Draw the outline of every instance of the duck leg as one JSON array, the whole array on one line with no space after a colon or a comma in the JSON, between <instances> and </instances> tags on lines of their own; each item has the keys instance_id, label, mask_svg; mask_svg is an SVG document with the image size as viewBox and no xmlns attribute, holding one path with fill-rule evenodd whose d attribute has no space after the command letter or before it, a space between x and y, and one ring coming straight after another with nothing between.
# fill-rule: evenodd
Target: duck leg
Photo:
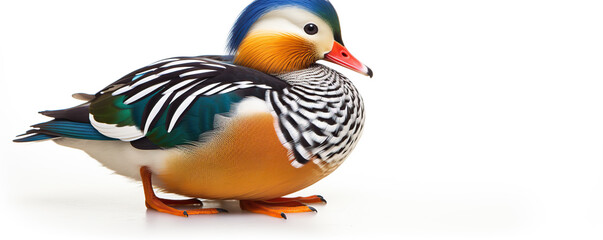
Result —
<instances>
[{"instance_id":1,"label":"duck leg","mask_svg":"<svg viewBox=\"0 0 603 240\"><path fill-rule=\"evenodd\" d=\"M200 200L195 198L189 199L178 200L168 199L158 198L159 200L165 204L171 206L190 205L199 205L203 206L203 202Z\"/></svg>"},{"instance_id":2,"label":"duck leg","mask_svg":"<svg viewBox=\"0 0 603 240\"><path fill-rule=\"evenodd\" d=\"M240 205L241 209L256 213L264 214L273 217L287 219L286 213L318 212L315 208L314 208L303 203L309 203L326 202L322 197L317 195L317 196L306 197L292 198L280 198L263 201L243 200L240 201Z\"/></svg>"},{"instance_id":3,"label":"duck leg","mask_svg":"<svg viewBox=\"0 0 603 240\"><path fill-rule=\"evenodd\" d=\"M304 197L284 198L278 198L267 200L264 202L275 203L293 202L308 203L325 203L326 205L327 201L320 195L312 195L314 196Z\"/></svg>"},{"instance_id":4,"label":"duck leg","mask_svg":"<svg viewBox=\"0 0 603 240\"><path fill-rule=\"evenodd\" d=\"M198 209L183 211L185 210L179 210L172 207L168 206L168 204L173 205L198 204L199 200L198 199L178 200L173 200L161 199L156 196L153 189L151 179L152 173L148 167L144 166L140 168L140 172L145 196L145 203L148 208L153 209L157 211L174 215L179 216L188 217L189 215L208 214L214 214L222 212L227 212L226 210L217 208Z\"/></svg>"}]
</instances>

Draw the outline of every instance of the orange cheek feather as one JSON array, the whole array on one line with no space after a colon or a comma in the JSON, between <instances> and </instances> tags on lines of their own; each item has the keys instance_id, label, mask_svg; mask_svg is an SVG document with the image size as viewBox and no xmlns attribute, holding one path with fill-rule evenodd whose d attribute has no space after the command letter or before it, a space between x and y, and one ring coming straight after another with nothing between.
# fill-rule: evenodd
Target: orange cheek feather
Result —
<instances>
[{"instance_id":1,"label":"orange cheek feather","mask_svg":"<svg viewBox=\"0 0 603 240\"><path fill-rule=\"evenodd\" d=\"M251 35L245 38L241 44L235 57L234 63L240 65L252 68L270 74L274 74L299 70L307 68L318 60L315 49L312 43L307 41L301 37L291 34L282 34L261 33Z\"/></svg>"}]
</instances>

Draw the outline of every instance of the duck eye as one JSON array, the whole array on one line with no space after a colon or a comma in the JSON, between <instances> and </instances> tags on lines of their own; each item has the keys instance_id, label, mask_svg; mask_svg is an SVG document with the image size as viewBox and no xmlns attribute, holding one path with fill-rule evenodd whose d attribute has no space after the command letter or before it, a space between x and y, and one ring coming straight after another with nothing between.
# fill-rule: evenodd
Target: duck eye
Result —
<instances>
[{"instance_id":1,"label":"duck eye","mask_svg":"<svg viewBox=\"0 0 603 240\"><path fill-rule=\"evenodd\" d=\"M310 24L305 25L304 30L307 34L311 35L315 35L318 31L318 27L314 24L312 23L308 23Z\"/></svg>"}]
</instances>

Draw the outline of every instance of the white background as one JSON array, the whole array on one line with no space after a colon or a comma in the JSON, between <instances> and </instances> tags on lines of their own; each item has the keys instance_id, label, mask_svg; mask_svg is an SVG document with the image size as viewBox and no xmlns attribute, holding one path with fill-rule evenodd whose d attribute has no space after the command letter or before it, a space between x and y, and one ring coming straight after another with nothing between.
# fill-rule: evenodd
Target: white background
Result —
<instances>
[{"instance_id":1,"label":"white background","mask_svg":"<svg viewBox=\"0 0 603 240\"><path fill-rule=\"evenodd\" d=\"M36 111L69 107L79 103L69 97L76 92L93 93L136 68L166 57L223 53L225 41L231 25L249 0L209 1L49 1L1 1L0 6L0 70L2 113L0 135L0 234L14 237L115 238L200 239L238 237L265 238L332 238L358 236L417 239L602 239L603 232L603 7L600 1L537 1L533 0L475 1L424 0L420 1L332 1L340 14L345 44L354 55L375 70L375 78L369 79L346 70L341 70L354 81L365 99L368 118L364 135L356 150L344 165L329 177L295 195L323 194L330 204L318 206L319 214L290 214L287 221L239 211L235 202L214 203L232 211L228 214L180 218L145 210L140 184L112 174L82 152L57 146L52 143L14 144L11 139L32 124L47 121Z\"/></svg>"}]
</instances>

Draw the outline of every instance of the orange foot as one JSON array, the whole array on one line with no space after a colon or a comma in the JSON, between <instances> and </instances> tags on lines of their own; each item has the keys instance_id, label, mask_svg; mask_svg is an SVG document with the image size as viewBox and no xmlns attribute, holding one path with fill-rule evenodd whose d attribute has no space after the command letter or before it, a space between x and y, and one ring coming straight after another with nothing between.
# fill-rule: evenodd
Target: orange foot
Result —
<instances>
[{"instance_id":1,"label":"orange foot","mask_svg":"<svg viewBox=\"0 0 603 240\"><path fill-rule=\"evenodd\" d=\"M165 199L157 197L157 199L163 203L164 204L170 206L177 206L192 205L196 205L203 206L203 202L200 200L195 198L191 199L179 200ZM145 204L149 209L153 209L155 208L151 207L145 200Z\"/></svg>"},{"instance_id":2,"label":"orange foot","mask_svg":"<svg viewBox=\"0 0 603 240\"><path fill-rule=\"evenodd\" d=\"M264 214L273 217L287 219L286 213L316 212L318 211L314 208L305 204L306 203L326 203L326 201L323 197L319 195L307 197L287 198L279 198L268 200L263 201L243 200L240 201L240 205L241 209L256 213Z\"/></svg>"},{"instance_id":3,"label":"orange foot","mask_svg":"<svg viewBox=\"0 0 603 240\"><path fill-rule=\"evenodd\" d=\"M216 208L198 209L190 210L186 211L173 208L167 205L180 205L203 204L200 200L196 199L178 200L171 200L158 198L153 191L151 179L152 173L148 167L142 166L140 170L143 186L145 197L145 203L147 208L156 210L160 212L167 213L178 216L188 217L189 215L210 214L214 214L222 212L228 212L224 209Z\"/></svg>"}]
</instances>

